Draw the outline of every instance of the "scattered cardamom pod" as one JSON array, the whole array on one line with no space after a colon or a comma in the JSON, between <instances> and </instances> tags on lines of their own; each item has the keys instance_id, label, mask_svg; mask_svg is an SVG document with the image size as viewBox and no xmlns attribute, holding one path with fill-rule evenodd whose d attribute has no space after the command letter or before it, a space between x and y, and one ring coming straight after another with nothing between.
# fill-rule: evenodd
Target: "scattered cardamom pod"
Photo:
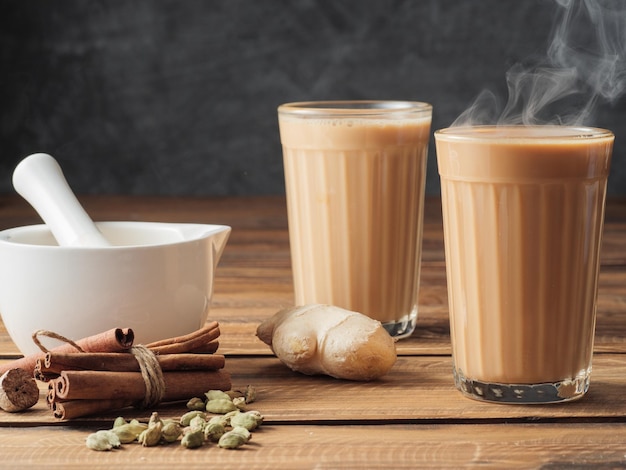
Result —
<instances>
[{"instance_id":1,"label":"scattered cardamom pod","mask_svg":"<svg viewBox=\"0 0 626 470\"><path fill-rule=\"evenodd\" d=\"M206 391L205 395L208 401L212 400L223 399L232 401L232 399L229 395L229 394L223 391L219 390L211 390L207 392Z\"/></svg>"},{"instance_id":2,"label":"scattered cardamom pod","mask_svg":"<svg viewBox=\"0 0 626 470\"><path fill-rule=\"evenodd\" d=\"M206 404L206 411L212 413L220 414L224 414L238 409L236 405L229 399L231 398L226 399L222 398L217 398L215 399L210 399Z\"/></svg>"},{"instance_id":3,"label":"scattered cardamom pod","mask_svg":"<svg viewBox=\"0 0 626 470\"><path fill-rule=\"evenodd\" d=\"M106 451L110 450L114 448L119 448L121 445L120 439L116 434L109 430L102 430L91 434L86 438L86 445L89 449L99 451Z\"/></svg>"},{"instance_id":4,"label":"scattered cardamom pod","mask_svg":"<svg viewBox=\"0 0 626 470\"><path fill-rule=\"evenodd\" d=\"M232 390L225 392L233 401L237 398L242 397L245 399L245 404L250 404L256 400L256 391L255 387L251 385L247 385L244 390Z\"/></svg>"},{"instance_id":5,"label":"scattered cardamom pod","mask_svg":"<svg viewBox=\"0 0 626 470\"><path fill-rule=\"evenodd\" d=\"M248 440L240 433L236 433L230 430L221 436L218 442L218 447L228 449L235 449L245 444Z\"/></svg>"},{"instance_id":6,"label":"scattered cardamom pod","mask_svg":"<svg viewBox=\"0 0 626 470\"><path fill-rule=\"evenodd\" d=\"M114 420L113 427L114 428L127 424L128 424L126 420L121 415Z\"/></svg>"},{"instance_id":7,"label":"scattered cardamom pod","mask_svg":"<svg viewBox=\"0 0 626 470\"><path fill-rule=\"evenodd\" d=\"M113 427L111 431L116 434L119 438L120 442L125 444L130 443L136 440L141 433L149 427L145 424L135 423L126 423L124 424L119 424Z\"/></svg>"},{"instance_id":8,"label":"scattered cardamom pod","mask_svg":"<svg viewBox=\"0 0 626 470\"><path fill-rule=\"evenodd\" d=\"M171 443L176 441L182 434L182 429L180 425L176 422L172 420L169 420L163 425L161 433L163 441L167 443Z\"/></svg>"},{"instance_id":9,"label":"scattered cardamom pod","mask_svg":"<svg viewBox=\"0 0 626 470\"><path fill-rule=\"evenodd\" d=\"M206 439L214 442L218 442L222 435L226 432L225 427L222 423L218 422L208 422L204 429L204 435Z\"/></svg>"},{"instance_id":10,"label":"scattered cardamom pod","mask_svg":"<svg viewBox=\"0 0 626 470\"><path fill-rule=\"evenodd\" d=\"M246 411L247 407L246 406L245 397L237 397L232 400L233 403L239 410Z\"/></svg>"},{"instance_id":11,"label":"scattered cardamom pod","mask_svg":"<svg viewBox=\"0 0 626 470\"><path fill-rule=\"evenodd\" d=\"M211 417L207 423L207 424L211 424L215 423L219 424L223 427L229 426L230 422L230 417L226 415L216 415Z\"/></svg>"},{"instance_id":12,"label":"scattered cardamom pod","mask_svg":"<svg viewBox=\"0 0 626 470\"><path fill-rule=\"evenodd\" d=\"M245 440L247 443L251 438L251 434L249 430L243 427L239 426L236 426L230 431L229 432L241 435Z\"/></svg>"},{"instance_id":13,"label":"scattered cardamom pod","mask_svg":"<svg viewBox=\"0 0 626 470\"><path fill-rule=\"evenodd\" d=\"M163 423L158 413L159 412L153 412L151 415L148 423L148 427L153 426L158 423L161 423L161 426Z\"/></svg>"},{"instance_id":14,"label":"scattered cardamom pod","mask_svg":"<svg viewBox=\"0 0 626 470\"><path fill-rule=\"evenodd\" d=\"M257 394L256 389L255 387L251 385L247 385L247 386L244 392L244 396L246 404L249 404L255 401L256 399Z\"/></svg>"},{"instance_id":15,"label":"scattered cardamom pod","mask_svg":"<svg viewBox=\"0 0 626 470\"><path fill-rule=\"evenodd\" d=\"M243 427L250 431L255 429L262 424L263 418L261 414L257 411L249 411L247 412L241 412L236 414L232 416L230 422L232 427Z\"/></svg>"},{"instance_id":16,"label":"scattered cardamom pod","mask_svg":"<svg viewBox=\"0 0 626 470\"><path fill-rule=\"evenodd\" d=\"M180 419L180 425L185 427L189 425L190 421L196 416L200 416L204 417L205 415L202 411L196 410L192 411L190 411L184 414Z\"/></svg>"},{"instance_id":17,"label":"scattered cardamom pod","mask_svg":"<svg viewBox=\"0 0 626 470\"><path fill-rule=\"evenodd\" d=\"M202 398L194 397L187 402L186 407L188 410L197 411L203 411L205 408L205 402Z\"/></svg>"},{"instance_id":18,"label":"scattered cardamom pod","mask_svg":"<svg viewBox=\"0 0 626 470\"><path fill-rule=\"evenodd\" d=\"M137 440L141 445L145 447L149 447L158 445L161 439L162 423L158 421L157 423L147 427L137 438Z\"/></svg>"},{"instance_id":19,"label":"scattered cardamom pod","mask_svg":"<svg viewBox=\"0 0 626 470\"><path fill-rule=\"evenodd\" d=\"M203 445L205 439L204 434L202 430L197 430L195 431L189 432L184 435L181 441L181 445L187 448L197 448Z\"/></svg>"},{"instance_id":20,"label":"scattered cardamom pod","mask_svg":"<svg viewBox=\"0 0 626 470\"><path fill-rule=\"evenodd\" d=\"M191 432L199 431L203 431L205 426L207 422L206 421L204 417L204 416L197 415L199 416L196 416L190 421L189 426Z\"/></svg>"}]
</instances>

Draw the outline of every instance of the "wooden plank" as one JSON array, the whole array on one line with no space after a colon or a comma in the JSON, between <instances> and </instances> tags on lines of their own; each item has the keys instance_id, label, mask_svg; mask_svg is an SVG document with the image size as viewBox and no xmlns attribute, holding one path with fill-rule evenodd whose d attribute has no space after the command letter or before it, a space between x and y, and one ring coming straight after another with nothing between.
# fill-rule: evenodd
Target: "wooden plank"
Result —
<instances>
[{"instance_id":1,"label":"wooden plank","mask_svg":"<svg viewBox=\"0 0 626 470\"><path fill-rule=\"evenodd\" d=\"M95 428L65 428L45 427L34 429L0 429L3 468L39 467L108 469L113 468L153 469L158 468L203 468L209 463L212 468L245 468L249 470L268 468L315 469L368 468L455 468L479 466L484 468L623 468L626 464L624 449L626 427L620 423L600 424L528 424L504 427L496 425L410 425L354 426L268 425L254 432L250 443L236 451L221 450L212 443L191 451L177 444L146 448L134 443L109 452L98 452L87 449L83 441Z\"/></svg>"},{"instance_id":2,"label":"wooden plank","mask_svg":"<svg viewBox=\"0 0 626 470\"><path fill-rule=\"evenodd\" d=\"M227 357L226 369L231 372L234 389L242 388L249 384L257 387L258 399L253 406L264 414L268 423L341 422L451 422L477 420L508 422L518 420L589 418L626 419L626 361L624 355L598 354L594 359L594 369L590 391L579 401L554 405L501 405L481 402L465 398L453 386L450 357L401 357L390 373L380 380L369 383L343 381L323 376L310 377L291 371L272 357ZM24 413L0 413L0 426L20 424L27 425L58 423L46 406L43 398L35 407ZM76 420L76 422L110 420L119 414L135 418L148 418L151 412L129 409ZM168 416L180 416L185 410L184 403L160 407L159 411Z\"/></svg>"},{"instance_id":3,"label":"wooden plank","mask_svg":"<svg viewBox=\"0 0 626 470\"><path fill-rule=\"evenodd\" d=\"M453 386L450 357L401 357L390 373L381 380L370 383L358 383L342 381L324 377L309 377L289 371L275 359L248 359L228 358L228 367L233 372L233 383L241 385L251 383L259 389L260 398L256 406L271 420L283 422L301 421L307 419L315 421L336 421L360 419L366 421L394 420L403 421L511 420L560 419L591 417L626 418L626 394L622 393L626 385L626 362L622 355L600 354L594 358L594 369L590 390L584 398L576 402L542 406L534 405L496 405L465 398Z\"/></svg>"}]
</instances>

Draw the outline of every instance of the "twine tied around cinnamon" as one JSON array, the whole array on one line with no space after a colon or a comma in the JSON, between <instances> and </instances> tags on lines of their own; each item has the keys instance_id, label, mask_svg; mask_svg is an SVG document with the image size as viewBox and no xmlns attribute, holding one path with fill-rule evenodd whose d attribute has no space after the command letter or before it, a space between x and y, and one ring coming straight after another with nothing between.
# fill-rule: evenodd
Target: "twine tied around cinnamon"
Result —
<instances>
[{"instance_id":1,"label":"twine tied around cinnamon","mask_svg":"<svg viewBox=\"0 0 626 470\"><path fill-rule=\"evenodd\" d=\"M42 352L47 353L50 351L39 341L39 336L46 336L69 344L81 353L85 352L77 343L72 340L57 333L47 330L37 330L32 334L32 338L33 342L37 345Z\"/></svg>"},{"instance_id":2,"label":"twine tied around cinnamon","mask_svg":"<svg viewBox=\"0 0 626 470\"><path fill-rule=\"evenodd\" d=\"M131 348L131 352L135 357L139 364L142 376L144 380L146 388L146 394L143 400L139 405L140 408L149 408L155 406L161 402L165 392L165 382L162 369L154 353L148 348L142 345L138 345Z\"/></svg>"},{"instance_id":3,"label":"twine tied around cinnamon","mask_svg":"<svg viewBox=\"0 0 626 470\"><path fill-rule=\"evenodd\" d=\"M137 406L143 409L153 407L159 404L162 400L165 393L165 382L162 369L158 361L155 353L148 348L142 345L136 345L131 348L130 351L136 359L139 365L141 374L145 384L146 393L144 398ZM50 351L39 341L39 336L46 336L69 344L81 353L85 352L77 343L72 340L57 333L47 330L38 330L32 334L33 341L44 354Z\"/></svg>"}]
</instances>

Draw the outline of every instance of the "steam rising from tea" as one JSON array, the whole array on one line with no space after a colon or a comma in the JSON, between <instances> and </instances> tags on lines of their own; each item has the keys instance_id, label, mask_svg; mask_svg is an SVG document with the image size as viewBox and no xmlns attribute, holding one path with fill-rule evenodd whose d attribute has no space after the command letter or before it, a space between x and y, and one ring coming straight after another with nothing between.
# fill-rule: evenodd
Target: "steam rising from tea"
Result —
<instances>
[{"instance_id":1,"label":"steam rising from tea","mask_svg":"<svg viewBox=\"0 0 626 470\"><path fill-rule=\"evenodd\" d=\"M481 92L472 105L454 121L453 126L493 124L510 125L537 125L541 124L580 125L589 124L598 101L614 102L623 95L626 84L626 2L619 0L557 0L557 14L546 57L531 66L520 64L513 66L507 73L508 100L503 107L495 94L487 90Z\"/></svg>"}]
</instances>

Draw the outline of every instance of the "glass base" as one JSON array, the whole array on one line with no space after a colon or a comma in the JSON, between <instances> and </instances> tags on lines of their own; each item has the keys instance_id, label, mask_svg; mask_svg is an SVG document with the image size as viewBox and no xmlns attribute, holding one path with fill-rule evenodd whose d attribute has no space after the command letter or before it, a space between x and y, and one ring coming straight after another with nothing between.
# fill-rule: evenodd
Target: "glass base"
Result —
<instances>
[{"instance_id":1,"label":"glass base","mask_svg":"<svg viewBox=\"0 0 626 470\"><path fill-rule=\"evenodd\" d=\"M545 404L571 401L581 398L587 391L589 387L590 369L573 378L552 383L528 384L512 384L490 383L469 379L454 368L454 379L456 387L467 397L483 401L511 404Z\"/></svg>"},{"instance_id":2,"label":"glass base","mask_svg":"<svg viewBox=\"0 0 626 470\"><path fill-rule=\"evenodd\" d=\"M416 325L417 315L417 309L410 314L403 317L399 320L392 322L381 323L386 330L393 338L397 340L405 338L411 335L415 329Z\"/></svg>"}]
</instances>

